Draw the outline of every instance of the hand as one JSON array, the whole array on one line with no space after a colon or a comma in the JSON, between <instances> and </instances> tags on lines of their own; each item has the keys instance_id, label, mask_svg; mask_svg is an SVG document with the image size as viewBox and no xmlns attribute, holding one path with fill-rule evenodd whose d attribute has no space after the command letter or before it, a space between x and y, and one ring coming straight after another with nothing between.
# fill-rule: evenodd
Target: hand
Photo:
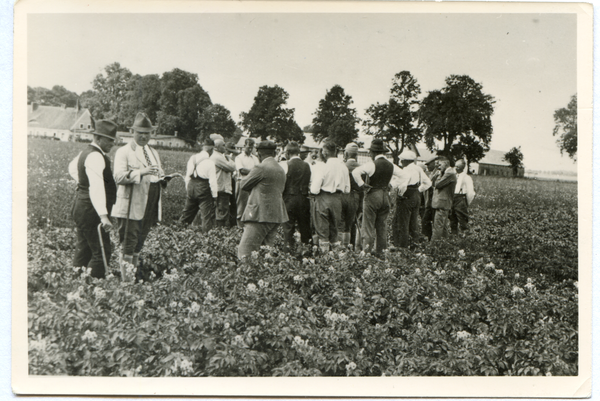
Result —
<instances>
[{"instance_id":1,"label":"hand","mask_svg":"<svg viewBox=\"0 0 600 401\"><path fill-rule=\"evenodd\" d=\"M158 173L159 170L157 165L151 165L147 167L142 169L140 173L140 176L150 175L154 175Z\"/></svg>"},{"instance_id":2,"label":"hand","mask_svg":"<svg viewBox=\"0 0 600 401\"><path fill-rule=\"evenodd\" d=\"M107 215L104 215L100 216L102 227L106 230L111 229L113 226L110 220Z\"/></svg>"}]
</instances>

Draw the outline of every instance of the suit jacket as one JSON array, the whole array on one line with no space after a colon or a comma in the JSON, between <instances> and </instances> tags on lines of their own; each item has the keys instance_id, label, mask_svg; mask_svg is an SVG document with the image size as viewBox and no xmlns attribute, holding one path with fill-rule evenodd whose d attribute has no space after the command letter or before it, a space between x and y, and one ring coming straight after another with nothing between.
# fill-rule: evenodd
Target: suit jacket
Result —
<instances>
[{"instance_id":1,"label":"suit jacket","mask_svg":"<svg viewBox=\"0 0 600 401\"><path fill-rule=\"evenodd\" d=\"M147 167L147 163L144 157L139 157L136 151L138 146L133 139L130 143L118 149L115 155L114 166L114 175L117 186L117 200L112 210L111 217L126 218L130 195L132 196L131 207L129 217L132 220L143 220L147 202L151 176L147 175L140 178L140 169ZM149 147L158 164L160 176L164 174L158 153L153 149ZM158 220L161 221L161 201L159 197L158 212Z\"/></svg>"},{"instance_id":2,"label":"suit jacket","mask_svg":"<svg viewBox=\"0 0 600 401\"><path fill-rule=\"evenodd\" d=\"M250 192L247 205L242 216L242 222L277 223L283 223L288 221L287 211L282 196L283 191L285 187L286 177L284 170L271 156L263 160L260 164L253 168L247 176L241 180L240 184L242 189Z\"/></svg>"},{"instance_id":3,"label":"suit jacket","mask_svg":"<svg viewBox=\"0 0 600 401\"><path fill-rule=\"evenodd\" d=\"M433 185L434 189L432 204L432 209L442 209L451 210L453 203L453 197L457 180L457 177L454 168L447 168L443 175L439 176L435 181Z\"/></svg>"}]
</instances>

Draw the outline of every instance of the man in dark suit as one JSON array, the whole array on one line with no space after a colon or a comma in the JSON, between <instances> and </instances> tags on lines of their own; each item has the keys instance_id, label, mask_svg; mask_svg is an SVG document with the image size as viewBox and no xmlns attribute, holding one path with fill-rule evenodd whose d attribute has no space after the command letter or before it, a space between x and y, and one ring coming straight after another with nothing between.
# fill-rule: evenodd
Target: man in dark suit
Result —
<instances>
[{"instance_id":1,"label":"man in dark suit","mask_svg":"<svg viewBox=\"0 0 600 401\"><path fill-rule=\"evenodd\" d=\"M432 180L434 189L432 203L432 207L435 211L434 215L433 230L431 238L432 242L449 236L450 230L449 214L453 204L453 197L457 180L456 172L452 166L452 161L441 155L438 159L438 171L435 172Z\"/></svg>"},{"instance_id":2,"label":"man in dark suit","mask_svg":"<svg viewBox=\"0 0 600 401\"><path fill-rule=\"evenodd\" d=\"M244 231L238 249L238 258L242 258L259 249L262 244L273 246L278 225L288 221L288 216L282 196L285 187L286 177L284 170L274 158L277 148L274 142L268 141L262 141L256 147L261 163L252 169L249 174L239 183L242 189L250 192L248 202L241 220L244 224Z\"/></svg>"},{"instance_id":3,"label":"man in dark suit","mask_svg":"<svg viewBox=\"0 0 600 401\"><path fill-rule=\"evenodd\" d=\"M284 236L286 248L287 252L293 252L295 243L294 238L294 234L297 224L301 239L302 244L309 244L311 239L310 218L310 202L308 197L311 174L310 165L302 160L299 155L300 151L299 145L295 142L290 142L286 147L286 151L287 162L281 166L286 173L286 177L285 188L283 192L283 198L289 219L289 221L283 224Z\"/></svg>"}]
</instances>

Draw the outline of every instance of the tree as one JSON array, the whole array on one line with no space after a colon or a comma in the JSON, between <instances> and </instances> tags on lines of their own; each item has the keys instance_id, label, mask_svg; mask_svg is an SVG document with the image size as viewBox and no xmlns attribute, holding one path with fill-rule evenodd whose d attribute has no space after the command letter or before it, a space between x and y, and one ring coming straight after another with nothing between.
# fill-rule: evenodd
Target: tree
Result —
<instances>
[{"instance_id":1,"label":"tree","mask_svg":"<svg viewBox=\"0 0 600 401\"><path fill-rule=\"evenodd\" d=\"M556 124L553 130L553 136L559 135L557 142L562 155L565 151L575 162L577 159L577 96L576 94L572 96L567 108L562 108L555 111L554 118Z\"/></svg>"},{"instance_id":2,"label":"tree","mask_svg":"<svg viewBox=\"0 0 600 401\"><path fill-rule=\"evenodd\" d=\"M421 92L420 86L409 71L402 71L394 76L390 93L390 98L388 102L383 104L378 103L370 106L366 111L368 117L363 123L367 133L383 140L391 150L394 162L398 164L398 156L403 151L405 146L414 145L421 140L422 136L421 128L418 119L418 96Z\"/></svg>"},{"instance_id":3,"label":"tree","mask_svg":"<svg viewBox=\"0 0 600 401\"><path fill-rule=\"evenodd\" d=\"M160 109L157 114L158 133L169 135L176 135L192 142L196 141L199 134L198 125L199 125L201 116L205 109L212 105L210 97L199 84L197 74L190 73L176 68L174 70L164 73L161 79L161 95L159 103Z\"/></svg>"},{"instance_id":4,"label":"tree","mask_svg":"<svg viewBox=\"0 0 600 401\"><path fill-rule=\"evenodd\" d=\"M204 141L210 134L215 133L219 134L226 139L234 139L237 127L236 124L232 118L229 110L220 104L215 104L206 108L200 117L198 127L199 135L197 139L200 142Z\"/></svg>"},{"instance_id":5,"label":"tree","mask_svg":"<svg viewBox=\"0 0 600 401\"><path fill-rule=\"evenodd\" d=\"M125 103L128 91L128 82L133 75L127 68L121 67L119 63L115 62L105 67L105 75L99 74L95 77L92 83L93 90L96 92L96 100L99 108L93 117L100 119L108 119L118 124L120 129L126 129L125 123L122 119L123 115L122 109L125 107Z\"/></svg>"},{"instance_id":6,"label":"tree","mask_svg":"<svg viewBox=\"0 0 600 401\"><path fill-rule=\"evenodd\" d=\"M102 113L102 106L98 98L98 94L93 90L89 90L82 93L79 98L81 107L89 110L91 114L94 119L101 119Z\"/></svg>"},{"instance_id":7,"label":"tree","mask_svg":"<svg viewBox=\"0 0 600 401\"><path fill-rule=\"evenodd\" d=\"M481 159L489 147L493 130L491 120L493 112L494 97L482 92L483 87L468 76L452 75L446 78L446 86L440 90L431 91L421 102L419 117L425 128L424 135L427 147L432 151L436 148L436 141L441 141L443 145L440 153L454 158L465 157L468 163L476 162Z\"/></svg>"},{"instance_id":8,"label":"tree","mask_svg":"<svg viewBox=\"0 0 600 401\"><path fill-rule=\"evenodd\" d=\"M156 123L160 105L161 89L161 83L159 75L153 74L142 76L137 74L132 76L128 82L126 98L120 119L127 127L131 126L138 112L144 112L150 119L154 123Z\"/></svg>"},{"instance_id":9,"label":"tree","mask_svg":"<svg viewBox=\"0 0 600 401\"><path fill-rule=\"evenodd\" d=\"M514 147L508 152L504 155L504 160L508 162L511 166L513 171L513 176L517 178L519 169L523 167L523 155L521 151L521 146L517 147Z\"/></svg>"},{"instance_id":10,"label":"tree","mask_svg":"<svg viewBox=\"0 0 600 401\"><path fill-rule=\"evenodd\" d=\"M319 142L327 139L334 142L339 147L343 147L349 142L354 141L358 136L358 130L355 125L360 121L356 115L356 110L350 107L353 102L351 96L345 94L344 89L339 85L334 85L331 89L326 92L325 98L320 100L318 108L314 115L312 129L314 139Z\"/></svg>"},{"instance_id":11,"label":"tree","mask_svg":"<svg viewBox=\"0 0 600 401\"><path fill-rule=\"evenodd\" d=\"M41 87L32 88L28 86L27 88L28 100L28 104L35 102L43 105L54 106L60 106L73 107L76 105L78 98L77 94L69 91L62 86L56 85L51 89L48 89Z\"/></svg>"},{"instance_id":12,"label":"tree","mask_svg":"<svg viewBox=\"0 0 600 401\"><path fill-rule=\"evenodd\" d=\"M260 87L250 111L240 113L241 122L241 126L248 131L251 137L259 137L264 140L270 138L279 143L285 144L289 141L296 141L300 143L304 143L304 134L294 119L294 109L289 109L284 107L290 95L282 88L276 85L273 87L265 86Z\"/></svg>"}]
</instances>

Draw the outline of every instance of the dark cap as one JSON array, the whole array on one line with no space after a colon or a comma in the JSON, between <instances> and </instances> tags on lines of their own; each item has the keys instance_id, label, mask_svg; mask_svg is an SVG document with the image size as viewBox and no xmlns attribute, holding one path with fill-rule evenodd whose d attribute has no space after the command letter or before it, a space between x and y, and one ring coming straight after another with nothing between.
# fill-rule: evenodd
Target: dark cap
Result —
<instances>
[{"instance_id":1,"label":"dark cap","mask_svg":"<svg viewBox=\"0 0 600 401\"><path fill-rule=\"evenodd\" d=\"M117 125L113 122L109 120L98 120L94 122L94 129L92 133L95 135L99 135L105 137L115 140L117 135Z\"/></svg>"},{"instance_id":2,"label":"dark cap","mask_svg":"<svg viewBox=\"0 0 600 401\"><path fill-rule=\"evenodd\" d=\"M203 146L207 146L214 147L214 142L210 137L206 137L203 142Z\"/></svg>"},{"instance_id":3,"label":"dark cap","mask_svg":"<svg viewBox=\"0 0 600 401\"><path fill-rule=\"evenodd\" d=\"M263 140L265 141L262 141L256 145L256 149L258 150L262 149L269 150L275 150L277 149L277 145L273 142L268 140Z\"/></svg>"},{"instance_id":4,"label":"dark cap","mask_svg":"<svg viewBox=\"0 0 600 401\"><path fill-rule=\"evenodd\" d=\"M382 139L378 138L376 138L372 140L369 150L375 152L387 152L387 149L384 144Z\"/></svg>"}]
</instances>

